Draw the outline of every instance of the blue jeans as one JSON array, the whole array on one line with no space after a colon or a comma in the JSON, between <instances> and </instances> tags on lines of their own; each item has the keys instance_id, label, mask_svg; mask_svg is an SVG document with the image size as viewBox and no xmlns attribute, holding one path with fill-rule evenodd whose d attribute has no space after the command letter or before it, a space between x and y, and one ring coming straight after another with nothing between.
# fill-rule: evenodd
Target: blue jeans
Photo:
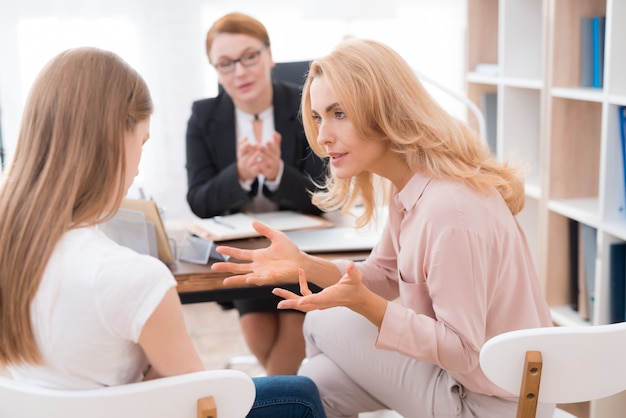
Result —
<instances>
[{"instance_id":1,"label":"blue jeans","mask_svg":"<svg viewBox=\"0 0 626 418\"><path fill-rule=\"evenodd\" d=\"M290 375L286 376L279 376L257 377L253 378L256 389L256 397L252 407L247 416L249 418L326 418L326 417L317 387L312 380L305 376Z\"/></svg>"}]
</instances>

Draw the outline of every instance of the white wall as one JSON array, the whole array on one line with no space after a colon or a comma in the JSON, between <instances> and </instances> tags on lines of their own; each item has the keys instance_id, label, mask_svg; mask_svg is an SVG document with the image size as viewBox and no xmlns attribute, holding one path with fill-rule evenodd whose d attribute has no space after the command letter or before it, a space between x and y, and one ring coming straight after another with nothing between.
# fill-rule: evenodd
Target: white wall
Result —
<instances>
[{"instance_id":1,"label":"white wall","mask_svg":"<svg viewBox=\"0 0 626 418\"><path fill-rule=\"evenodd\" d=\"M276 61L309 59L325 54L347 34L376 39L392 46L415 68L451 89L461 93L465 90L463 78L465 57L465 0L386 0L384 8L386 17L373 19L362 17L364 6L377 8L373 0L357 0L359 18L345 19L350 7L337 7L348 0L321 1L267 0L263 2L246 0L91 0L87 2L79 0L0 0L0 99L1 123L5 150L9 158L15 146L23 106L32 81L45 62L63 49L81 45L91 45L115 51L137 69L144 77L150 87L156 107L151 126L151 139L144 148L141 171L135 185L140 186L164 208L167 220L192 216L186 204L185 131L192 101L217 94L217 83L214 71L209 65L204 52L204 36L211 23L223 14L232 11L241 11L257 17L267 26L272 42L272 52ZM455 116L464 117L464 107L437 90L430 90ZM325 12L336 12L344 17L324 17Z\"/></svg>"}]
</instances>

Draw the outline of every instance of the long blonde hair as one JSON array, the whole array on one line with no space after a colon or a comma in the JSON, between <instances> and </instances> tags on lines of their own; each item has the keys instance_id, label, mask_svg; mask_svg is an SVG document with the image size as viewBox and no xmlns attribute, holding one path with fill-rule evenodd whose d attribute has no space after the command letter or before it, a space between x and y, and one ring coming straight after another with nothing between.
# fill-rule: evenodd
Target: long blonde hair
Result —
<instances>
[{"instance_id":1,"label":"long blonde hair","mask_svg":"<svg viewBox=\"0 0 626 418\"><path fill-rule=\"evenodd\" d=\"M45 66L32 86L24 111L17 147L0 186L0 364L25 362L36 363L41 361L30 321L30 307L39 286L46 265L60 237L71 228L96 224L111 217L123 198L125 171L125 133L133 131L137 123L148 118L154 109L149 91L139 74L114 53L86 47L68 50L57 55Z\"/></svg>"},{"instance_id":2,"label":"long blonde hair","mask_svg":"<svg viewBox=\"0 0 626 418\"><path fill-rule=\"evenodd\" d=\"M524 189L521 171L507 163L498 162L480 141L476 133L466 123L451 116L430 96L406 61L391 48L377 41L361 39L347 39L342 42L328 55L313 61L307 77L302 96L302 118L307 138L312 149L321 157L327 157L324 148L317 143L319 128L312 116L310 89L313 78L323 76L336 96L343 110L360 136L372 141L388 141L391 151L401 154L411 172L419 172L431 177L458 180L477 190L487 193L494 186L503 197L512 213L517 214L524 207ZM363 172L350 179L339 179L329 174L323 191L315 193L312 198L313 203L325 210L342 209L346 211L356 202L363 204L365 211L357 220L357 225L362 226L371 220L376 204L375 182L376 176L368 172Z\"/></svg>"}]
</instances>

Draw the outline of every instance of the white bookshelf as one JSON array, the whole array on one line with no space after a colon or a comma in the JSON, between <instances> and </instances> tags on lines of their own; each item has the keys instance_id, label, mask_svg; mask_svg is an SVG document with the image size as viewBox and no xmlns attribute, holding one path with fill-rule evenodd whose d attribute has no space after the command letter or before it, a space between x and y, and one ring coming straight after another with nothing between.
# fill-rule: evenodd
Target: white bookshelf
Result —
<instances>
[{"instance_id":1,"label":"white bookshelf","mask_svg":"<svg viewBox=\"0 0 626 418\"><path fill-rule=\"evenodd\" d=\"M484 93L497 93L497 156L503 160L509 159L526 164L526 206L519 218L528 238L544 291L556 324L563 326L590 326L608 323L610 314L609 251L611 243L626 242L626 201L617 106L626 106L626 0L467 0L467 94L480 107ZM583 319L570 305L570 277L569 224L571 220L596 228L595 303L591 321ZM603 88L580 88L580 22L582 17L606 16L604 70ZM577 406L574 412L580 417L603 418L623 417L626 409L626 393ZM482 64L491 64L498 72L484 73L475 70Z\"/></svg>"}]
</instances>

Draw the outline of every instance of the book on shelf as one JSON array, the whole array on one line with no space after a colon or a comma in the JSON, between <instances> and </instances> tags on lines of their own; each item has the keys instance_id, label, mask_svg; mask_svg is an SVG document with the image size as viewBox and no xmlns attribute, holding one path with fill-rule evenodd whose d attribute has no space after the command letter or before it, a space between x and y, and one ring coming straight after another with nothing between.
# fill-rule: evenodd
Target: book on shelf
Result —
<instances>
[{"instance_id":1,"label":"book on shelf","mask_svg":"<svg viewBox=\"0 0 626 418\"><path fill-rule=\"evenodd\" d=\"M586 303L586 312L581 313L582 318L593 322L593 316L595 297L595 277L596 263L597 243L596 238L597 232L595 228L583 223L579 223L580 231L579 242L580 246L579 263L580 261L579 273L580 277L579 284L583 299L582 303Z\"/></svg>"},{"instance_id":2,"label":"book on shelf","mask_svg":"<svg viewBox=\"0 0 626 418\"><path fill-rule=\"evenodd\" d=\"M580 85L583 87L602 88L603 84L604 58L605 30L605 16L593 16L591 17L584 17L581 19L580 58Z\"/></svg>"},{"instance_id":3,"label":"book on shelf","mask_svg":"<svg viewBox=\"0 0 626 418\"><path fill-rule=\"evenodd\" d=\"M285 210L262 213L239 213L228 215L195 220L191 227L193 233L201 237L214 241L220 241L256 237L261 236L252 226L252 221L257 220L276 230L283 231L311 229L332 227L333 223L323 217L299 213L294 211Z\"/></svg>"},{"instance_id":4,"label":"book on shelf","mask_svg":"<svg viewBox=\"0 0 626 418\"><path fill-rule=\"evenodd\" d=\"M617 109L620 135L620 142L622 150L622 172L624 179L624 194L626 197L626 106L618 106ZM624 208L626 208L626 202L623 202Z\"/></svg>"},{"instance_id":5,"label":"book on shelf","mask_svg":"<svg viewBox=\"0 0 626 418\"><path fill-rule=\"evenodd\" d=\"M626 319L626 242L610 243L609 266L610 300L610 323L624 322Z\"/></svg>"},{"instance_id":6,"label":"book on shelf","mask_svg":"<svg viewBox=\"0 0 626 418\"><path fill-rule=\"evenodd\" d=\"M602 88L603 83L604 63L604 49L605 27L606 20L604 16L582 17L580 24L580 86L585 87Z\"/></svg>"},{"instance_id":7,"label":"book on shelf","mask_svg":"<svg viewBox=\"0 0 626 418\"><path fill-rule=\"evenodd\" d=\"M585 17L581 19L581 27L580 74L581 77L580 82L581 87L593 87L594 78L593 75L593 44L592 40L593 36L593 24L592 22L593 18L589 17Z\"/></svg>"},{"instance_id":8,"label":"book on shelf","mask_svg":"<svg viewBox=\"0 0 626 418\"><path fill-rule=\"evenodd\" d=\"M603 88L604 56L605 30L605 16L595 16L592 21L593 25L593 37L592 35L593 44L592 48L593 54L593 87L598 88Z\"/></svg>"},{"instance_id":9,"label":"book on shelf","mask_svg":"<svg viewBox=\"0 0 626 418\"><path fill-rule=\"evenodd\" d=\"M568 259L570 264L569 265L569 306L575 311L579 311L579 261L578 263L579 255L579 229L577 221L569 219L568 227L569 243L568 251L569 255Z\"/></svg>"},{"instance_id":10,"label":"book on shelf","mask_svg":"<svg viewBox=\"0 0 626 418\"><path fill-rule=\"evenodd\" d=\"M577 258L578 266L577 272L578 288L578 312L581 319L586 320L590 320L590 312L589 295L587 283L587 276L588 270L586 269L585 244L583 230L583 224L578 223L578 254Z\"/></svg>"},{"instance_id":11,"label":"book on shelf","mask_svg":"<svg viewBox=\"0 0 626 418\"><path fill-rule=\"evenodd\" d=\"M492 154L497 155L497 92L490 92L482 94L482 110L484 114L486 126L486 135L489 148Z\"/></svg>"}]
</instances>

